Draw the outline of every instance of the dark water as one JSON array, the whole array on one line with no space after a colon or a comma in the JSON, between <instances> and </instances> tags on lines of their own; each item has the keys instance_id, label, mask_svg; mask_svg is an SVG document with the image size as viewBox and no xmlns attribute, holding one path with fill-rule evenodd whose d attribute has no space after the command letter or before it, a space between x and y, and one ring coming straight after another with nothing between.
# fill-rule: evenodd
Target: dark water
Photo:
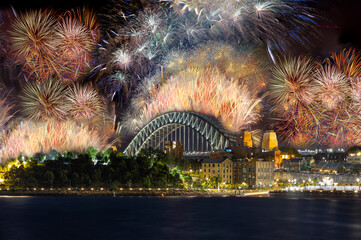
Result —
<instances>
[{"instance_id":1,"label":"dark water","mask_svg":"<svg viewBox=\"0 0 361 240\"><path fill-rule=\"evenodd\" d=\"M165 198L147 197L0 197L0 239L24 239L28 240L53 239L186 239L329 239L361 239L361 199L342 200L338 199L311 199L253 198L203 198L169 197Z\"/></svg>"}]
</instances>

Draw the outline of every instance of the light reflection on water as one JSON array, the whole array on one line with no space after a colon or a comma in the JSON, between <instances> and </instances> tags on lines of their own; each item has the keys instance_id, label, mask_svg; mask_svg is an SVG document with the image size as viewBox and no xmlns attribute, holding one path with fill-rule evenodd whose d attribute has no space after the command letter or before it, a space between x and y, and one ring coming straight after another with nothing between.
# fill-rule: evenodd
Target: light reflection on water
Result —
<instances>
[{"instance_id":1,"label":"light reflection on water","mask_svg":"<svg viewBox=\"0 0 361 240\"><path fill-rule=\"evenodd\" d=\"M194 197L172 197L168 198L150 197L33 197L26 198L19 197L0 197L0 239L136 239L294 239L361 239L361 207L360 200L352 199L311 199L253 198L216 198Z\"/></svg>"}]
</instances>

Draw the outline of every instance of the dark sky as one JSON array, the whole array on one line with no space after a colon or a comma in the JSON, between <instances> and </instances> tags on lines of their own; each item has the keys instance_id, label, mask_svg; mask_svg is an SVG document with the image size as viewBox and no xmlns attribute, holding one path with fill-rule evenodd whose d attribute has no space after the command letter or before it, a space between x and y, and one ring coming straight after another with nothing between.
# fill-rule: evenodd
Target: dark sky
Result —
<instances>
[{"instance_id":1,"label":"dark sky","mask_svg":"<svg viewBox=\"0 0 361 240\"><path fill-rule=\"evenodd\" d=\"M319 27L318 40L313 40L311 48L306 51L316 57L328 57L330 52L340 50L346 47L354 47L361 50L361 16L360 12L361 6L361 0L314 0L318 6L319 13L330 21L320 21L321 26ZM31 0L21 0L0 0L0 6L3 8L7 8L11 5L17 10L22 10L32 8L60 8L67 9L72 7L83 6L85 5L94 8L95 10L99 10L107 4L109 0L57 0L49 0L45 1ZM301 54L305 49L300 49Z\"/></svg>"}]
</instances>

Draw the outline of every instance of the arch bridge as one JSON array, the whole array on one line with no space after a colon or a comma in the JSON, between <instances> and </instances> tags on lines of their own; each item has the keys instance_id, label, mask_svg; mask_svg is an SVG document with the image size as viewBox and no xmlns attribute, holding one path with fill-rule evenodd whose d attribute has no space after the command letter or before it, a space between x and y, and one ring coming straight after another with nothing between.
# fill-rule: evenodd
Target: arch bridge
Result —
<instances>
[{"instance_id":1,"label":"arch bridge","mask_svg":"<svg viewBox=\"0 0 361 240\"><path fill-rule=\"evenodd\" d=\"M216 118L202 114L190 112L169 112L155 118L140 130L135 136L124 151L124 154L130 156L134 156L138 154L141 149L145 149L151 147L155 149L165 149L165 141L179 141L182 143L185 156L206 156L211 151L224 149L232 145L236 140L236 136L232 133L226 130Z\"/></svg>"}]
</instances>

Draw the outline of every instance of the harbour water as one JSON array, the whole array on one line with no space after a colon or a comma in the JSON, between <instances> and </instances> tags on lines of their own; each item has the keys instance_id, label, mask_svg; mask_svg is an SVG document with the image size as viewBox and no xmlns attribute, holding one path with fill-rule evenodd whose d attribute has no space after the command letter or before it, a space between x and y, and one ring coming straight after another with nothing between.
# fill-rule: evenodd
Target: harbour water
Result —
<instances>
[{"instance_id":1,"label":"harbour water","mask_svg":"<svg viewBox=\"0 0 361 240\"><path fill-rule=\"evenodd\" d=\"M54 196L7 197L3 195L0 199L0 240L81 239L279 239L361 239L361 199L357 198L344 199L320 198L268 198L264 197L256 198L218 197L211 198L205 197L80 197Z\"/></svg>"}]
</instances>

